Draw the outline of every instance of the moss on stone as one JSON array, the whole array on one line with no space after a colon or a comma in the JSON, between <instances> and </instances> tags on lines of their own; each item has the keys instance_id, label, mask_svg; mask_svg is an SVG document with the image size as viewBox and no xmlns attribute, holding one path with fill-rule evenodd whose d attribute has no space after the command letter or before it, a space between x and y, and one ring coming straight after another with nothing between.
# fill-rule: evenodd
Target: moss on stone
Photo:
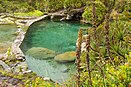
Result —
<instances>
[{"instance_id":1,"label":"moss on stone","mask_svg":"<svg viewBox=\"0 0 131 87\"><path fill-rule=\"evenodd\" d=\"M45 48L41 47L33 47L27 51L26 54L26 55L31 56L38 59L49 59L54 57L55 55L55 51Z\"/></svg>"},{"instance_id":2,"label":"moss on stone","mask_svg":"<svg viewBox=\"0 0 131 87\"><path fill-rule=\"evenodd\" d=\"M55 57L54 59L58 62L71 62L75 60L76 58L76 52L74 51L69 51L71 52L66 52L62 54L60 54L56 56Z\"/></svg>"}]
</instances>

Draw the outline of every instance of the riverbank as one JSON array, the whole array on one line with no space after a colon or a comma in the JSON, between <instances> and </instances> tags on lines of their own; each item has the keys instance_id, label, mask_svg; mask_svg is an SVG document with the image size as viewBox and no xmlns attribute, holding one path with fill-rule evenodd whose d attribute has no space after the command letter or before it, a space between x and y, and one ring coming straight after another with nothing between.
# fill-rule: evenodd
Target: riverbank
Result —
<instances>
[{"instance_id":1,"label":"riverbank","mask_svg":"<svg viewBox=\"0 0 131 87\"><path fill-rule=\"evenodd\" d=\"M12 45L11 49L12 47L12 50L13 48L12 53L17 54L22 54L21 56L23 56L23 55L21 51L20 53L20 49L19 47L24 38L25 34L27 30L30 25L37 21L39 21L45 18L53 20L57 20L61 21L68 20L74 20L74 17L75 15L83 12L85 7L81 7L83 8L74 9L70 12L66 11L68 10L62 10L57 12L51 13L47 13L49 14L38 17L22 17L14 16L10 14L6 13L1 13L0 16L0 24L15 24L18 28L19 29L15 32L17 36L16 39ZM2 53L1 55L3 55Z\"/></svg>"},{"instance_id":2,"label":"riverbank","mask_svg":"<svg viewBox=\"0 0 131 87\"><path fill-rule=\"evenodd\" d=\"M8 74L10 73L14 73L18 75L19 74L30 74L34 73L32 71L28 69L28 66L25 61L25 57L23 53L19 47L21 44L25 36L26 32L27 31L29 26L35 22L39 21L45 18L50 18L48 19L56 20L56 19L60 21L65 20L65 19L70 20L71 16L70 18L69 15L63 13L66 11L63 10L58 12L52 13L47 14L49 15L45 15L38 17L15 17L5 14L7 15L3 14L0 18L1 18L0 20L0 24L16 24L16 25L18 28L16 32L15 32L17 36L12 45L5 54L0 54L1 55L0 57L1 61L0 65L2 66L2 70L1 73L3 72L7 72ZM42 79L44 80L50 80L50 79L45 77L45 78ZM76 13L79 12L79 9L76 9ZM2 82L6 80L5 78L3 81L2 79ZM11 75L6 75L8 76L4 76L7 77ZM4 66L8 66L8 68L6 67ZM2 74L2 78L4 77ZM15 86L17 84L16 82ZM14 78L13 76L12 78Z\"/></svg>"},{"instance_id":3,"label":"riverbank","mask_svg":"<svg viewBox=\"0 0 131 87\"><path fill-rule=\"evenodd\" d=\"M4 17L4 15L3 15L0 20L0 24L8 25L9 24L16 24L18 28L16 32L15 32L17 36L12 45L8 50L6 53L2 54L0 54L0 66L1 64L0 71L1 74L0 77L2 80L0 80L0 86L6 85L8 87L8 85L17 86L19 84L19 80L15 78L16 75L20 75L22 74L24 79L24 75L27 74L29 75L32 74L32 71L28 69L28 66L25 61L25 57L23 53L19 47L23 40L25 35L26 31L31 24L42 19L46 17L47 15L42 16L37 18L28 18L26 17L22 18L18 18L17 20L14 18L8 17ZM11 83L9 82L11 78L12 80L12 81L16 81L15 85L13 82ZM11 76L11 77L8 81L7 78L10 77L10 74L14 74L14 76ZM36 79L36 75L35 75L33 76L32 77L32 78ZM26 80L30 80L30 78L26 78ZM7 73L7 75L3 75L4 74L2 73ZM21 83L22 86L25 83ZM5 82L5 84L2 83Z\"/></svg>"},{"instance_id":4,"label":"riverbank","mask_svg":"<svg viewBox=\"0 0 131 87\"><path fill-rule=\"evenodd\" d=\"M26 74L30 75L29 76L33 74L33 73L29 68L28 70L28 66L25 61L25 57L23 53L19 47L21 44L25 36L26 32L27 31L29 26L35 22L36 22L48 17L48 18L53 20L58 18L59 18L59 22L61 19L62 18L67 16L62 13L65 11L58 11L60 12L52 13L47 14L49 15L45 15L38 17L33 18L31 17L25 17L21 18L23 17L18 18L6 16L5 17L1 17L2 19L3 20L7 22L1 22L1 24L13 24L13 23L17 25L18 28L16 32L15 32L17 36L12 45L5 54L1 54L0 58L1 60L0 65L2 66L2 70L0 72L3 73L7 72L7 75L2 75L1 78L6 78L1 81L0 81L1 83L6 80L8 79L6 77L10 77L10 76L10 73L15 75L13 76L11 76L11 78L14 80L12 81L16 80L15 76L18 75L17 81L14 85L19 85L16 83L19 82L19 75L23 75L22 79L24 80L25 73ZM45 78L41 77L40 77L35 74L32 78L26 78L26 80L30 79L29 80L33 78L34 79L35 78L42 78L39 80L46 80L51 82L52 84L52 81L50 81L50 78L44 77ZM9 81L6 81L7 84L10 84ZM26 82L24 81L21 85L22 85ZM4 67L7 66L9 67Z\"/></svg>"}]
</instances>

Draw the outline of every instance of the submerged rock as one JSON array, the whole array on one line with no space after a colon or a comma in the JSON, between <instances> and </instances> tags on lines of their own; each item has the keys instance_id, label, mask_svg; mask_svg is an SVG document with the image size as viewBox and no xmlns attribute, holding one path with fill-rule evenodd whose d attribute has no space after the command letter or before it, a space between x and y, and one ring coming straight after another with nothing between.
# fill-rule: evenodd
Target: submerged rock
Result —
<instances>
[{"instance_id":1,"label":"submerged rock","mask_svg":"<svg viewBox=\"0 0 131 87\"><path fill-rule=\"evenodd\" d=\"M76 58L76 52L74 51L69 51L71 52L66 52L62 54L55 56L55 58L54 59L58 62L62 62L60 63L67 62L73 62Z\"/></svg>"},{"instance_id":2,"label":"submerged rock","mask_svg":"<svg viewBox=\"0 0 131 87\"><path fill-rule=\"evenodd\" d=\"M49 59L55 57L55 51L45 48L39 47L33 47L27 51L26 54L26 55L31 56L38 59Z\"/></svg>"}]
</instances>

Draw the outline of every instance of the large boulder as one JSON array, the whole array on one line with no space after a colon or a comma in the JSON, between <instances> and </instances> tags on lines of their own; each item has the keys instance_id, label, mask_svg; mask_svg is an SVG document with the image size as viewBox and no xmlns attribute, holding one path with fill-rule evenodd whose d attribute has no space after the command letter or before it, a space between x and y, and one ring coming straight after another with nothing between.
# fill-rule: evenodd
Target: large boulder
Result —
<instances>
[{"instance_id":1,"label":"large boulder","mask_svg":"<svg viewBox=\"0 0 131 87\"><path fill-rule=\"evenodd\" d=\"M33 47L27 51L26 54L27 56L31 56L38 59L48 59L56 57L55 56L55 51L45 48L41 47Z\"/></svg>"},{"instance_id":2,"label":"large boulder","mask_svg":"<svg viewBox=\"0 0 131 87\"><path fill-rule=\"evenodd\" d=\"M73 62L76 58L76 52L74 51L69 51L71 52L66 52L62 54L60 54L56 56L55 57L54 59L58 62L64 63L65 62Z\"/></svg>"}]
</instances>

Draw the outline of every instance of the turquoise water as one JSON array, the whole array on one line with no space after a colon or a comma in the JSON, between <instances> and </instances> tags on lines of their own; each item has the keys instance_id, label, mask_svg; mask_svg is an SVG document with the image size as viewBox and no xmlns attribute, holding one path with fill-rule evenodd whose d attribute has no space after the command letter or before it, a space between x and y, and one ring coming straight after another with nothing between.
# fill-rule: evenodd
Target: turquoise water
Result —
<instances>
[{"instance_id":1,"label":"turquoise water","mask_svg":"<svg viewBox=\"0 0 131 87\"><path fill-rule=\"evenodd\" d=\"M16 25L0 25L0 53L5 53L7 51L8 47L10 47L12 43L15 39L16 36L15 33L17 29Z\"/></svg>"},{"instance_id":2,"label":"turquoise water","mask_svg":"<svg viewBox=\"0 0 131 87\"><path fill-rule=\"evenodd\" d=\"M86 29L87 27L87 25L83 25L77 22L62 22L44 21L39 21L41 22L37 22L30 26L30 27L27 32L24 40L21 46L21 48L25 54L27 50L33 47L42 47L47 48L54 51L58 54L63 53L69 51L74 51L76 50L76 46L77 34L79 29L82 28ZM41 60L37 59L32 56L28 56L28 53L26 56L26 61L28 64L29 68L33 71L37 73L37 75L38 75L51 78L54 81L63 82L67 80L74 74L76 70L74 62L70 63L59 63L54 60L55 59Z\"/></svg>"},{"instance_id":3,"label":"turquoise water","mask_svg":"<svg viewBox=\"0 0 131 87\"><path fill-rule=\"evenodd\" d=\"M25 37L23 44L22 45L22 50L26 51L32 47L42 47L50 49L56 51L58 53L63 53L63 52L75 50L76 43L77 37L77 33L80 27L81 28L87 28L87 26L76 22L61 22L45 21L47 22L42 21L40 22L38 22L32 25L29 29L26 35L26 39Z\"/></svg>"}]
</instances>

